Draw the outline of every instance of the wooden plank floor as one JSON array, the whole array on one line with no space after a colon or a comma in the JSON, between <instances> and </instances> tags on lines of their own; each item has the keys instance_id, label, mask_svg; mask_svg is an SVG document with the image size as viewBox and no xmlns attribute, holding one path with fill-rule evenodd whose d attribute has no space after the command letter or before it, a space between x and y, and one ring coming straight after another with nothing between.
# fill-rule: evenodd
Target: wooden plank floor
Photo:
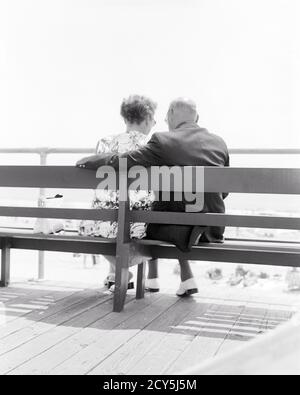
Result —
<instances>
[{"instance_id":1,"label":"wooden plank floor","mask_svg":"<svg viewBox=\"0 0 300 395\"><path fill-rule=\"evenodd\" d=\"M272 300L260 300L250 297L239 298L239 293L225 295L223 291L216 288L210 292L204 290L194 298L181 300L174 295L174 290L165 290L158 294L146 295L145 300L135 301L133 292L128 295L125 311L121 313L112 313L112 295L94 287L86 288L73 284L44 282L40 283L17 283L5 289L0 289L0 375L63 374L153 374L178 373L213 356L231 350L290 319L293 313L293 306Z\"/></svg>"}]
</instances>

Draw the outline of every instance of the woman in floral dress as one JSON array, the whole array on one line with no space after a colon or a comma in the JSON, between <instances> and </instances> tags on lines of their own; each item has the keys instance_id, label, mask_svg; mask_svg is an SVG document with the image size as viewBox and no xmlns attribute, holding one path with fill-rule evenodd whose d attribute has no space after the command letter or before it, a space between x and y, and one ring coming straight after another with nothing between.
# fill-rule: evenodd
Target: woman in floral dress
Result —
<instances>
[{"instance_id":1,"label":"woman in floral dress","mask_svg":"<svg viewBox=\"0 0 300 395\"><path fill-rule=\"evenodd\" d=\"M118 154L138 149L147 142L147 137L156 123L154 119L156 104L150 99L143 96L133 95L128 98L123 100L121 107L121 116L123 117L126 127L126 131L120 134L109 136L101 139L97 144L96 153L108 153L112 152ZM80 235L108 238L117 238L118 226L117 222L97 221L83 221L80 226ZM117 191L97 190L92 203L92 208L101 209L117 209L119 206L119 196ZM130 191L130 205L132 209L137 209L150 210L154 198L152 192L142 191ZM110 264L110 270L105 283L112 292L114 290L116 257L105 256ZM131 238L142 239L146 236L147 225L144 223L133 223L130 228ZM132 279L133 275L130 272L129 279L129 288L133 287Z\"/></svg>"}]
</instances>

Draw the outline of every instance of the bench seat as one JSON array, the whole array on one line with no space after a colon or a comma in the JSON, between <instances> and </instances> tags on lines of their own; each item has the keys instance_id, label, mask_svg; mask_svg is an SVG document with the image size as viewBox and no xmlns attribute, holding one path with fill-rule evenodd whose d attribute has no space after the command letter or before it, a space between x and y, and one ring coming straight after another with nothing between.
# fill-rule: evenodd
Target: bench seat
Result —
<instances>
[{"instance_id":1,"label":"bench seat","mask_svg":"<svg viewBox=\"0 0 300 395\"><path fill-rule=\"evenodd\" d=\"M157 240L143 240L132 240L133 248L140 250L145 257L152 258L179 259L178 258L202 261L211 261L241 263L247 263L267 265L292 266L296 267L299 266L300 256L300 243L274 241L229 239L222 243L202 243L192 248L191 252L187 253L183 253L176 248L173 244L164 242ZM4 232L0 228L0 239L4 239L8 240L10 248L21 249L54 251L78 253L99 254L112 256L116 256L116 239L107 239L98 237L80 236L75 232L67 232L63 234L47 235L33 233L29 230L17 231L11 229Z\"/></svg>"},{"instance_id":2,"label":"bench seat","mask_svg":"<svg viewBox=\"0 0 300 395\"><path fill-rule=\"evenodd\" d=\"M33 233L29 231L15 232L12 230L4 232L0 232L0 239L4 239L8 241L10 248L45 251L55 251L77 253L95 254L95 255L99 254L112 256L116 256L116 239L108 239L97 237L92 237L80 236L72 232L66 234L46 235Z\"/></svg>"},{"instance_id":3,"label":"bench seat","mask_svg":"<svg viewBox=\"0 0 300 395\"><path fill-rule=\"evenodd\" d=\"M300 243L294 243L284 242L240 240L227 240L223 243L202 243L192 248L191 252L187 253L182 253L172 244L159 241L147 240L139 240L133 242L139 245L143 245L146 249L147 255L155 258L176 259L180 258L185 259L201 261L212 261L238 263L243 263L267 265L273 265L293 267L299 266L300 258Z\"/></svg>"}]
</instances>

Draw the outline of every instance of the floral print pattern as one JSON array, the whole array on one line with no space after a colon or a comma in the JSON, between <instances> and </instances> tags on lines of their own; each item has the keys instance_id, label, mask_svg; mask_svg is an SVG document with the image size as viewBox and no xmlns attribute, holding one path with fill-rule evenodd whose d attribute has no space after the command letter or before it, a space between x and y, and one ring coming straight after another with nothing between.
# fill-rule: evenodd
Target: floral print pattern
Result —
<instances>
[{"instance_id":1,"label":"floral print pattern","mask_svg":"<svg viewBox=\"0 0 300 395\"><path fill-rule=\"evenodd\" d=\"M133 132L124 133L114 136L107 137L100 140L97 145L96 153L107 153L111 152L116 154L128 152L129 151L138 149L146 143L146 136L139 132L131 131ZM80 235L101 237L106 238L117 238L118 226L117 222L99 221L82 221L80 224L79 233ZM116 191L96 190L92 205L92 209L118 209L119 205L119 193ZM154 196L153 193L146 191L129 191L130 205L130 209L135 210L151 210L151 206L154 200ZM147 224L143 223L135 223L130 225L130 232L131 238L140 239L146 237Z\"/></svg>"}]
</instances>

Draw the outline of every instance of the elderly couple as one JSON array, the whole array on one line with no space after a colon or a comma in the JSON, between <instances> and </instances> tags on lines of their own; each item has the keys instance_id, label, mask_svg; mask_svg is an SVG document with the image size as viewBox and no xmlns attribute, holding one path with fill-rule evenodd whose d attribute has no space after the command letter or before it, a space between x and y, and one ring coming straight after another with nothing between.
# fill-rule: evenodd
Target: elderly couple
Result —
<instances>
[{"instance_id":1,"label":"elderly couple","mask_svg":"<svg viewBox=\"0 0 300 395\"><path fill-rule=\"evenodd\" d=\"M151 131L155 124L155 116L156 104L147 97L134 95L123 101L121 108L121 114L127 127L124 133L101 139L97 146L96 155L81 160L77 163L78 167L89 169L96 169L104 165L109 165L117 168L119 164L119 158L126 158L129 168L136 165L147 167L154 166L229 166L229 156L227 147L223 139L198 126L199 116L194 102L184 98L175 99L170 105L166 119L170 131L159 133L154 133L147 144L146 137ZM224 227L198 227L179 225L164 225L135 223L131 225L131 238L146 238L174 243L180 251L186 252L190 250L193 245L203 242L223 242ZM130 202L133 209L142 208L146 210L184 212L187 203L183 201L175 201L174 196L167 202L157 199L149 192L137 191L130 194ZM82 234L108 238L115 238L117 234L117 223L99 221L95 222L86 221L81 225ZM191 295L198 292L197 284L195 280L188 260L179 260L181 272L181 284L176 294L181 297ZM114 191L96 191L93 203L93 208L118 208L118 193ZM203 212L224 213L225 207L223 199L227 196L217 193L205 193ZM146 281L146 288L151 292L159 292L158 265L157 260L151 260L149 264L148 277ZM115 257L106 257L110 264L110 272L107 277L106 285L113 291L115 276ZM128 288L133 288L132 276L130 272Z\"/></svg>"}]
</instances>

